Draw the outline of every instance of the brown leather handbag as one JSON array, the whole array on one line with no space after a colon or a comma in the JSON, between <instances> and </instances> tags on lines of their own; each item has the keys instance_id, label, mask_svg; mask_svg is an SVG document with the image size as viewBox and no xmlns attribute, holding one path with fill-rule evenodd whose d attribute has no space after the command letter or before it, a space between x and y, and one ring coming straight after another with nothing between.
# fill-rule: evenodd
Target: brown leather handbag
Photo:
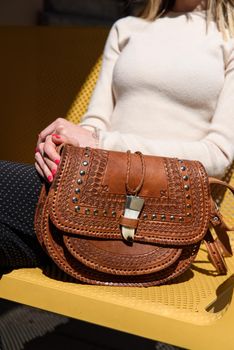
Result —
<instances>
[{"instance_id":1,"label":"brown leather handbag","mask_svg":"<svg viewBox=\"0 0 234 350\"><path fill-rule=\"evenodd\" d=\"M208 177L201 162L154 156L145 156L140 153L120 152L86 148L77 148L66 144L62 150L61 161L57 174L49 190L44 186L41 192L35 219L35 227L40 244L61 269L79 281L91 284L130 286L151 286L167 283L187 270L197 255L201 243L204 239L207 246L210 259L220 274L226 274L226 267L223 255L230 256L232 252L227 233L229 229L225 224L219 211L211 197L210 184L214 183L226 186L234 193L234 188L224 182ZM215 231L215 239L210 231L211 225Z\"/></svg>"}]
</instances>

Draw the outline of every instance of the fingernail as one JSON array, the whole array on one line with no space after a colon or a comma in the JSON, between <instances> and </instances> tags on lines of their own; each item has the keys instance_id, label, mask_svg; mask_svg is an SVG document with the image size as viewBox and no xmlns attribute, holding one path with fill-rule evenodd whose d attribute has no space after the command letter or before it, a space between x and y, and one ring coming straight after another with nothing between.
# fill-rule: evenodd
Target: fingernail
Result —
<instances>
[{"instance_id":1,"label":"fingernail","mask_svg":"<svg viewBox=\"0 0 234 350\"><path fill-rule=\"evenodd\" d=\"M57 134L52 134L52 136L57 138L61 138L61 136Z\"/></svg>"},{"instance_id":2,"label":"fingernail","mask_svg":"<svg viewBox=\"0 0 234 350\"><path fill-rule=\"evenodd\" d=\"M53 169L51 170L53 177L56 173L56 169Z\"/></svg>"},{"instance_id":3,"label":"fingernail","mask_svg":"<svg viewBox=\"0 0 234 350\"><path fill-rule=\"evenodd\" d=\"M51 182L52 182L53 178L54 177L50 175L50 176L47 177L48 181Z\"/></svg>"},{"instance_id":4,"label":"fingernail","mask_svg":"<svg viewBox=\"0 0 234 350\"><path fill-rule=\"evenodd\" d=\"M54 161L56 165L59 165L60 161L61 160L57 159Z\"/></svg>"},{"instance_id":5,"label":"fingernail","mask_svg":"<svg viewBox=\"0 0 234 350\"><path fill-rule=\"evenodd\" d=\"M35 153L39 152L39 148L37 146L35 149Z\"/></svg>"}]
</instances>

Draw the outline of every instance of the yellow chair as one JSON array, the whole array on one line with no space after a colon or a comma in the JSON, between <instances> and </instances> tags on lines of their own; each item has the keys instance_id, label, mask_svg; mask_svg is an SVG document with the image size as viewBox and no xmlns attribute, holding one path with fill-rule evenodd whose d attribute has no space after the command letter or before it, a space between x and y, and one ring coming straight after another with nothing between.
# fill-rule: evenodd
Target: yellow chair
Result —
<instances>
[{"instance_id":1,"label":"yellow chair","mask_svg":"<svg viewBox=\"0 0 234 350\"><path fill-rule=\"evenodd\" d=\"M3 276L0 282L0 297L54 312L107 327L186 348L191 349L203 350L210 349L214 350L222 348L229 350L234 349L234 301L233 297L234 277L234 257L227 258L228 272L227 276L217 276L212 266L207 259L206 250L202 247L196 260L189 271L173 284L164 286L145 288L136 288L96 286L76 284L54 280L46 277L40 269L20 269ZM99 72L101 58L91 73L68 113L68 119L74 122L78 122L85 111ZM229 223L233 222L233 215L234 201L231 195L227 192L221 205L221 209ZM230 182L234 182L233 175Z\"/></svg>"}]
</instances>

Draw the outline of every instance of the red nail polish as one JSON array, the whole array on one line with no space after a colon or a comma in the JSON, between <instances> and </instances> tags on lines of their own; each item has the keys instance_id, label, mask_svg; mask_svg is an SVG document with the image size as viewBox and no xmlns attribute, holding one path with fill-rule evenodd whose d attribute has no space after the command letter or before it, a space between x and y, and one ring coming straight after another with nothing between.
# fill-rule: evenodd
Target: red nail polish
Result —
<instances>
[{"instance_id":1,"label":"red nail polish","mask_svg":"<svg viewBox=\"0 0 234 350\"><path fill-rule=\"evenodd\" d=\"M51 170L53 177L56 173L56 169L53 169Z\"/></svg>"},{"instance_id":2,"label":"red nail polish","mask_svg":"<svg viewBox=\"0 0 234 350\"><path fill-rule=\"evenodd\" d=\"M35 153L39 152L39 148L37 146L35 149Z\"/></svg>"},{"instance_id":3,"label":"red nail polish","mask_svg":"<svg viewBox=\"0 0 234 350\"><path fill-rule=\"evenodd\" d=\"M51 175L46 178L49 180L47 181L52 182L53 178Z\"/></svg>"},{"instance_id":4,"label":"red nail polish","mask_svg":"<svg viewBox=\"0 0 234 350\"><path fill-rule=\"evenodd\" d=\"M57 159L54 161L56 165L59 165L60 161L61 160Z\"/></svg>"},{"instance_id":5,"label":"red nail polish","mask_svg":"<svg viewBox=\"0 0 234 350\"><path fill-rule=\"evenodd\" d=\"M52 136L59 139L60 137L61 139L61 136L57 134L52 134Z\"/></svg>"}]
</instances>

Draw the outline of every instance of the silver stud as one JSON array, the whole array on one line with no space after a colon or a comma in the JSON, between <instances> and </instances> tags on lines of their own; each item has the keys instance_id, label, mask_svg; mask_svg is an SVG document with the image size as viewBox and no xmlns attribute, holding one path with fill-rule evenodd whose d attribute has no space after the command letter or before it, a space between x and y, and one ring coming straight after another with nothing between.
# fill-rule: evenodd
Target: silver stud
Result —
<instances>
[{"instance_id":1,"label":"silver stud","mask_svg":"<svg viewBox=\"0 0 234 350\"><path fill-rule=\"evenodd\" d=\"M78 179L77 182L80 186L83 182L82 179Z\"/></svg>"},{"instance_id":2,"label":"silver stud","mask_svg":"<svg viewBox=\"0 0 234 350\"><path fill-rule=\"evenodd\" d=\"M214 216L213 219L213 221L217 222L218 220L219 222L219 218L216 216Z\"/></svg>"},{"instance_id":3,"label":"silver stud","mask_svg":"<svg viewBox=\"0 0 234 350\"><path fill-rule=\"evenodd\" d=\"M189 185L185 185L184 188L185 190L189 190L190 186Z\"/></svg>"},{"instance_id":4,"label":"silver stud","mask_svg":"<svg viewBox=\"0 0 234 350\"><path fill-rule=\"evenodd\" d=\"M190 199L191 198L189 194L187 194L186 197L186 199Z\"/></svg>"},{"instance_id":5,"label":"silver stud","mask_svg":"<svg viewBox=\"0 0 234 350\"><path fill-rule=\"evenodd\" d=\"M80 192L80 188L76 188L75 191L76 194L79 194Z\"/></svg>"},{"instance_id":6,"label":"silver stud","mask_svg":"<svg viewBox=\"0 0 234 350\"><path fill-rule=\"evenodd\" d=\"M162 214L161 217L161 218L164 222L166 219L166 215Z\"/></svg>"},{"instance_id":7,"label":"silver stud","mask_svg":"<svg viewBox=\"0 0 234 350\"><path fill-rule=\"evenodd\" d=\"M80 207L78 206L76 206L75 209L76 212L79 212L80 211Z\"/></svg>"},{"instance_id":8,"label":"silver stud","mask_svg":"<svg viewBox=\"0 0 234 350\"><path fill-rule=\"evenodd\" d=\"M107 210L103 210L103 215L106 216L107 216Z\"/></svg>"},{"instance_id":9,"label":"silver stud","mask_svg":"<svg viewBox=\"0 0 234 350\"><path fill-rule=\"evenodd\" d=\"M85 157L89 157L89 154L87 153L84 154Z\"/></svg>"},{"instance_id":10,"label":"silver stud","mask_svg":"<svg viewBox=\"0 0 234 350\"><path fill-rule=\"evenodd\" d=\"M147 219L147 217L148 217L146 213L143 214L143 219Z\"/></svg>"},{"instance_id":11,"label":"silver stud","mask_svg":"<svg viewBox=\"0 0 234 350\"><path fill-rule=\"evenodd\" d=\"M154 221L157 217L157 215L156 214L152 214L152 218Z\"/></svg>"},{"instance_id":12,"label":"silver stud","mask_svg":"<svg viewBox=\"0 0 234 350\"><path fill-rule=\"evenodd\" d=\"M90 214L90 209L86 208L85 210L85 214L88 215Z\"/></svg>"},{"instance_id":13,"label":"silver stud","mask_svg":"<svg viewBox=\"0 0 234 350\"><path fill-rule=\"evenodd\" d=\"M192 216L191 213L187 213L187 217L191 217Z\"/></svg>"},{"instance_id":14,"label":"silver stud","mask_svg":"<svg viewBox=\"0 0 234 350\"><path fill-rule=\"evenodd\" d=\"M183 180L186 181L190 178L186 175L184 177L183 175Z\"/></svg>"},{"instance_id":15,"label":"silver stud","mask_svg":"<svg viewBox=\"0 0 234 350\"><path fill-rule=\"evenodd\" d=\"M191 208L191 204L188 203L186 207L189 208Z\"/></svg>"},{"instance_id":16,"label":"silver stud","mask_svg":"<svg viewBox=\"0 0 234 350\"><path fill-rule=\"evenodd\" d=\"M73 197L72 200L73 203L77 203L78 201L79 200L75 197Z\"/></svg>"},{"instance_id":17,"label":"silver stud","mask_svg":"<svg viewBox=\"0 0 234 350\"><path fill-rule=\"evenodd\" d=\"M170 217L171 222L172 221L176 220L175 219L175 218L172 214Z\"/></svg>"},{"instance_id":18,"label":"silver stud","mask_svg":"<svg viewBox=\"0 0 234 350\"><path fill-rule=\"evenodd\" d=\"M112 217L116 217L116 212L114 211L112 211Z\"/></svg>"},{"instance_id":19,"label":"silver stud","mask_svg":"<svg viewBox=\"0 0 234 350\"><path fill-rule=\"evenodd\" d=\"M186 169L186 167L185 166L181 166L180 170L181 169L183 171L187 170Z\"/></svg>"},{"instance_id":20,"label":"silver stud","mask_svg":"<svg viewBox=\"0 0 234 350\"><path fill-rule=\"evenodd\" d=\"M84 176L86 174L84 170L81 170L80 173L81 176Z\"/></svg>"},{"instance_id":21,"label":"silver stud","mask_svg":"<svg viewBox=\"0 0 234 350\"><path fill-rule=\"evenodd\" d=\"M98 214L98 210L96 209L94 209L94 215L97 216Z\"/></svg>"},{"instance_id":22,"label":"silver stud","mask_svg":"<svg viewBox=\"0 0 234 350\"><path fill-rule=\"evenodd\" d=\"M179 217L179 221L181 222L184 221L183 217Z\"/></svg>"},{"instance_id":23,"label":"silver stud","mask_svg":"<svg viewBox=\"0 0 234 350\"><path fill-rule=\"evenodd\" d=\"M83 166L88 166L89 162L88 164L88 161L83 161L82 165L83 163Z\"/></svg>"},{"instance_id":24,"label":"silver stud","mask_svg":"<svg viewBox=\"0 0 234 350\"><path fill-rule=\"evenodd\" d=\"M178 159L179 164L180 163L183 163L183 160L182 159Z\"/></svg>"}]
</instances>

